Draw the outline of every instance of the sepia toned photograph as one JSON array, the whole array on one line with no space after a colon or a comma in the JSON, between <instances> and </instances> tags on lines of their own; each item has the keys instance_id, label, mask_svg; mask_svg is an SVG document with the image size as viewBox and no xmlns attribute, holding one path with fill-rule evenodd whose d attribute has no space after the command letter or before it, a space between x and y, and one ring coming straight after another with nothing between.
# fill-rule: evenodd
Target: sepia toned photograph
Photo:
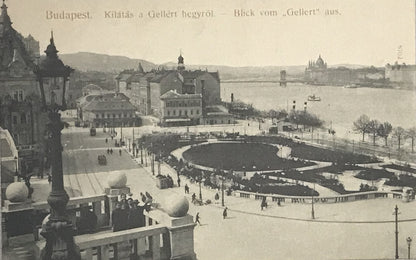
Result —
<instances>
[{"instance_id":1,"label":"sepia toned photograph","mask_svg":"<svg viewBox=\"0 0 416 260\"><path fill-rule=\"evenodd\" d=\"M74 0L0 0L0 103L1 259L10 260L252 260L328 260L375 260L416 259L416 2L412 0L232 0L228 1Z\"/></svg>"}]
</instances>

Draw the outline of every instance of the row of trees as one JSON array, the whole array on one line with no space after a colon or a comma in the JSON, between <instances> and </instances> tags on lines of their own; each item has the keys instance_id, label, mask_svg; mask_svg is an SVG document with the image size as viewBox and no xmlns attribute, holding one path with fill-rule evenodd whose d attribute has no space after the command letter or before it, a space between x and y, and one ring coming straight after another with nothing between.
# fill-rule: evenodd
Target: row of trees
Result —
<instances>
[{"instance_id":1,"label":"row of trees","mask_svg":"<svg viewBox=\"0 0 416 260\"><path fill-rule=\"evenodd\" d=\"M289 113L288 118L289 122L290 122L297 125L297 129L300 125L302 125L305 131L306 127L310 127L312 131L312 133L315 128L321 128L324 122L316 115L303 110L293 110Z\"/></svg>"},{"instance_id":2,"label":"row of trees","mask_svg":"<svg viewBox=\"0 0 416 260\"><path fill-rule=\"evenodd\" d=\"M370 119L367 115L363 114L357 120L353 122L353 129L354 131L362 134L362 140L363 142L366 134L370 135L372 139L373 145L375 145L377 136L383 138L387 147L388 137L391 135L396 138L397 138L398 142L398 149L400 149L402 141L408 138L411 139L412 152L414 152L414 141L416 137L416 127L408 128L410 129L405 129L399 126L394 128L389 122L384 122L382 123L375 119Z\"/></svg>"}]
</instances>

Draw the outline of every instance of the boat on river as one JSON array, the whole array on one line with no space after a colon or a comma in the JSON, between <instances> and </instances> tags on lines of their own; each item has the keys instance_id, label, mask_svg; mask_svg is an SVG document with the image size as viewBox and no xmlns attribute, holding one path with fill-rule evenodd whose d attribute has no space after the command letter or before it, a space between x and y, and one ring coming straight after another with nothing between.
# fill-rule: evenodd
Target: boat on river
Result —
<instances>
[{"instance_id":1,"label":"boat on river","mask_svg":"<svg viewBox=\"0 0 416 260\"><path fill-rule=\"evenodd\" d=\"M344 88L355 88L359 87L355 84L347 84L349 85L345 85Z\"/></svg>"},{"instance_id":2,"label":"boat on river","mask_svg":"<svg viewBox=\"0 0 416 260\"><path fill-rule=\"evenodd\" d=\"M308 101L321 101L321 98L320 97L315 95L315 94L308 96Z\"/></svg>"}]
</instances>

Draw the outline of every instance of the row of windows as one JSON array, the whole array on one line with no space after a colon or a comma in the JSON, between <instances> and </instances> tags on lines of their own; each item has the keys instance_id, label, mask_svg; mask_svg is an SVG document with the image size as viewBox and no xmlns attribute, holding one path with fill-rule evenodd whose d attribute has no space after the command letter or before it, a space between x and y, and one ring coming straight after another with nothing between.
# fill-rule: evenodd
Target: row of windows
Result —
<instances>
[{"instance_id":1,"label":"row of windows","mask_svg":"<svg viewBox=\"0 0 416 260\"><path fill-rule=\"evenodd\" d=\"M12 124L14 125L21 124L25 124L30 123L30 116L25 114L26 113L21 113L20 116L20 121L19 119L19 115L14 113L12 115Z\"/></svg>"},{"instance_id":2,"label":"row of windows","mask_svg":"<svg viewBox=\"0 0 416 260\"><path fill-rule=\"evenodd\" d=\"M132 113L116 114L106 114L102 113L101 115L99 114L95 114L96 116L96 118L122 118L125 117L123 118L131 117L129 118L133 117L133 114Z\"/></svg>"},{"instance_id":3,"label":"row of windows","mask_svg":"<svg viewBox=\"0 0 416 260\"><path fill-rule=\"evenodd\" d=\"M166 103L166 107L193 107L202 105L200 100L188 100L186 101L167 101Z\"/></svg>"},{"instance_id":4,"label":"row of windows","mask_svg":"<svg viewBox=\"0 0 416 260\"><path fill-rule=\"evenodd\" d=\"M182 115L182 110L178 110L178 117L179 116L185 115L186 117L188 114L188 110L184 110ZM171 110L167 110L167 115L169 116L171 115L176 116L177 114L176 115L176 110L172 110L172 113ZM195 115L199 115L200 112L199 109L196 109L195 111ZM191 109L190 111L190 115L194 115L194 110Z\"/></svg>"},{"instance_id":5,"label":"row of windows","mask_svg":"<svg viewBox=\"0 0 416 260\"><path fill-rule=\"evenodd\" d=\"M17 101L23 101L24 99L24 91L22 90L18 90L14 91L13 99Z\"/></svg>"}]
</instances>

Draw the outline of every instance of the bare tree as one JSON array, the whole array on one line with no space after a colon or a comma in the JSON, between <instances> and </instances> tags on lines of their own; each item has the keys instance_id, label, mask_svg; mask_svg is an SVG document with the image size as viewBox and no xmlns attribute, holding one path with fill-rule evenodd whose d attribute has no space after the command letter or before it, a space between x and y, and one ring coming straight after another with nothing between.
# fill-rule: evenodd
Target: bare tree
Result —
<instances>
[{"instance_id":1,"label":"bare tree","mask_svg":"<svg viewBox=\"0 0 416 260\"><path fill-rule=\"evenodd\" d=\"M372 136L373 142L373 146L375 146L375 143L379 126L380 126L380 123L376 120L370 120L367 126L369 134Z\"/></svg>"},{"instance_id":2,"label":"bare tree","mask_svg":"<svg viewBox=\"0 0 416 260\"><path fill-rule=\"evenodd\" d=\"M397 138L398 142L398 150L400 150L401 142L402 140L405 136L405 130L401 127L398 127L394 128L393 132L393 136L395 136Z\"/></svg>"},{"instance_id":3,"label":"bare tree","mask_svg":"<svg viewBox=\"0 0 416 260\"><path fill-rule=\"evenodd\" d=\"M389 145L387 143L388 137L392 131L393 129L392 125L388 122L383 122L385 123L380 124L377 132L378 136L384 138L385 142L385 146Z\"/></svg>"},{"instance_id":4,"label":"bare tree","mask_svg":"<svg viewBox=\"0 0 416 260\"><path fill-rule=\"evenodd\" d=\"M353 130L359 133L362 133L362 141L364 141L365 134L368 133L369 133L369 128L368 128L370 120L368 116L364 114L357 119L357 120L353 122Z\"/></svg>"},{"instance_id":5,"label":"bare tree","mask_svg":"<svg viewBox=\"0 0 416 260\"><path fill-rule=\"evenodd\" d=\"M409 129L406 132L406 136L410 138L411 140L412 153L414 153L414 141L416 137L416 127L413 127Z\"/></svg>"}]
</instances>

